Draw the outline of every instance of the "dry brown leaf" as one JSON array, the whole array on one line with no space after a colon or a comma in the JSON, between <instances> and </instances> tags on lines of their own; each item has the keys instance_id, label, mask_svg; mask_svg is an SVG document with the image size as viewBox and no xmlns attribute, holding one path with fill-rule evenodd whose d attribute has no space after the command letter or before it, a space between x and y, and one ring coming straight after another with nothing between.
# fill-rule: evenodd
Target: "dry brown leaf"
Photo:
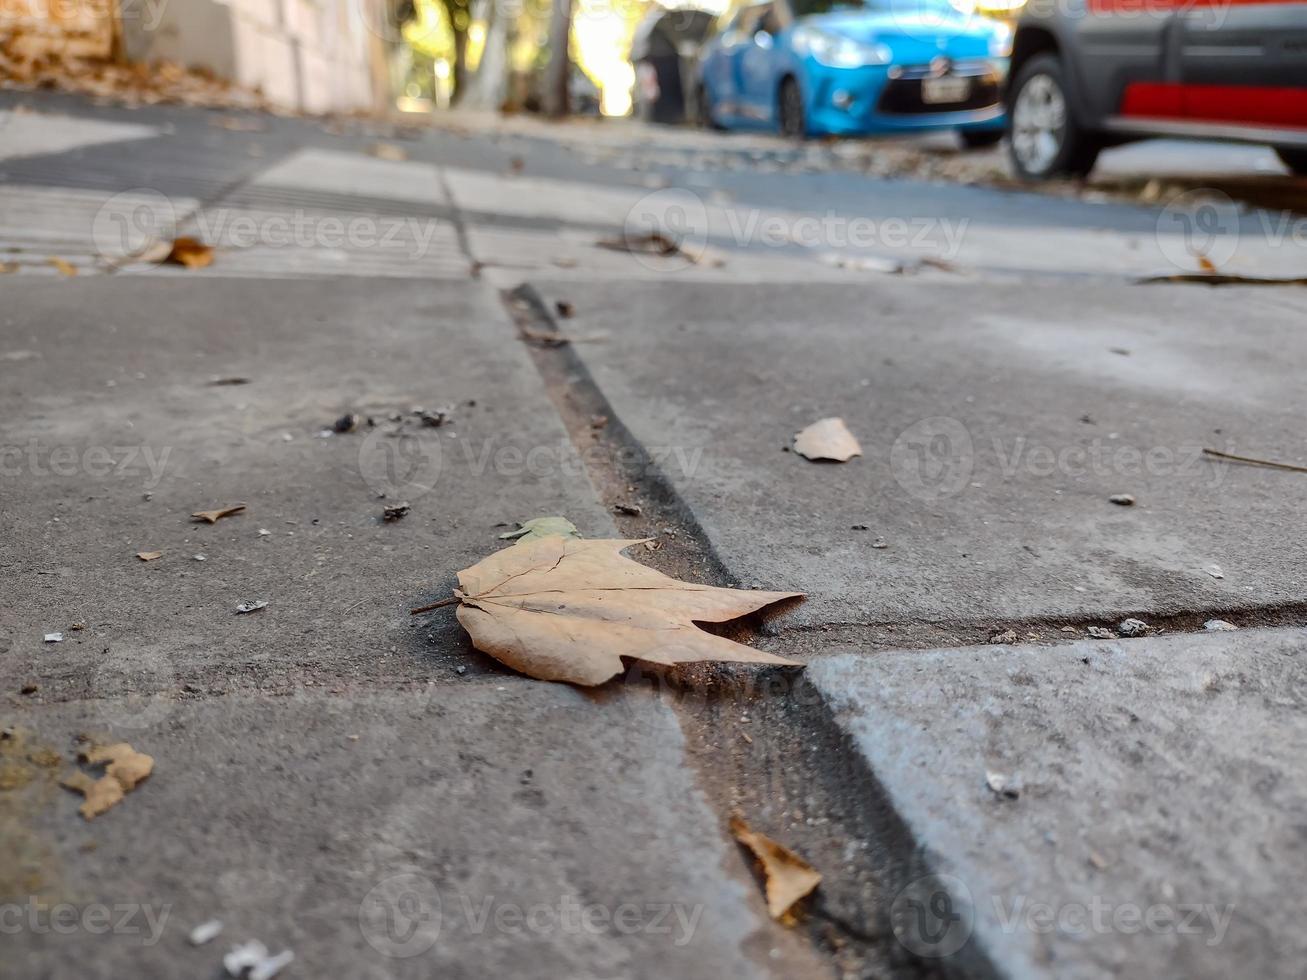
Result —
<instances>
[{"instance_id":1,"label":"dry brown leaf","mask_svg":"<svg viewBox=\"0 0 1307 980\"><path fill-rule=\"evenodd\" d=\"M50 257L47 261L63 275L67 277L74 277L78 275L78 271L76 267L64 259L59 257Z\"/></svg>"},{"instance_id":2,"label":"dry brown leaf","mask_svg":"<svg viewBox=\"0 0 1307 980\"><path fill-rule=\"evenodd\" d=\"M192 518L212 524L216 523L219 519L236 514L245 510L247 505L241 504L231 506L207 511L196 512L191 515Z\"/></svg>"},{"instance_id":3,"label":"dry brown leaf","mask_svg":"<svg viewBox=\"0 0 1307 980\"><path fill-rule=\"evenodd\" d=\"M763 871L769 914L775 919L781 919L795 904L813 891L821 881L821 875L797 854L767 836L752 830L740 815L731 815L730 824L731 834L754 854Z\"/></svg>"},{"instance_id":4,"label":"dry brown leaf","mask_svg":"<svg viewBox=\"0 0 1307 980\"><path fill-rule=\"evenodd\" d=\"M810 425L796 435L794 447L796 452L811 460L826 460L843 462L862 453L859 443L849 430L842 419L833 417L822 419Z\"/></svg>"},{"instance_id":5,"label":"dry brown leaf","mask_svg":"<svg viewBox=\"0 0 1307 980\"><path fill-rule=\"evenodd\" d=\"M698 629L695 622L725 623L771 604L803 594L727 589L678 581L624 557L621 551L644 540L587 540L550 536L517 543L458 573L457 616L477 648L518 671L537 678L586 685L598 685L623 672L623 658L664 665L712 661L761 663L797 666L796 662L765 653Z\"/></svg>"},{"instance_id":6,"label":"dry brown leaf","mask_svg":"<svg viewBox=\"0 0 1307 980\"><path fill-rule=\"evenodd\" d=\"M197 269L206 267L212 264L214 256L214 250L212 246L207 245L192 237L184 236L175 239L164 261L168 263L180 265L190 269Z\"/></svg>"},{"instance_id":7,"label":"dry brown leaf","mask_svg":"<svg viewBox=\"0 0 1307 980\"><path fill-rule=\"evenodd\" d=\"M163 553L158 551L153 551L151 552L140 552L135 556L143 562L150 562L162 557Z\"/></svg>"},{"instance_id":8,"label":"dry brown leaf","mask_svg":"<svg viewBox=\"0 0 1307 980\"><path fill-rule=\"evenodd\" d=\"M122 787L124 791L131 791L152 772L154 761L151 756L136 751L130 744L124 742L90 748L81 753L81 759L91 765L107 764L106 775L115 779Z\"/></svg>"},{"instance_id":9,"label":"dry brown leaf","mask_svg":"<svg viewBox=\"0 0 1307 980\"><path fill-rule=\"evenodd\" d=\"M620 236L597 240L596 246L611 250L628 252L634 254L647 254L659 256L669 256L681 252L680 244L671 238L658 232L638 235L625 232Z\"/></svg>"},{"instance_id":10,"label":"dry brown leaf","mask_svg":"<svg viewBox=\"0 0 1307 980\"><path fill-rule=\"evenodd\" d=\"M1206 273L1215 273L1218 271L1216 265L1205 255L1199 254L1197 258L1200 270Z\"/></svg>"},{"instance_id":11,"label":"dry brown leaf","mask_svg":"<svg viewBox=\"0 0 1307 980\"><path fill-rule=\"evenodd\" d=\"M150 775L154 762L152 757L136 751L127 743L118 743L107 746L95 747L81 753L81 760L93 766L107 764L105 775L95 780L83 771L75 771L62 780L62 785L83 795L85 799L79 810L85 819L91 820L121 802L124 796Z\"/></svg>"}]
</instances>

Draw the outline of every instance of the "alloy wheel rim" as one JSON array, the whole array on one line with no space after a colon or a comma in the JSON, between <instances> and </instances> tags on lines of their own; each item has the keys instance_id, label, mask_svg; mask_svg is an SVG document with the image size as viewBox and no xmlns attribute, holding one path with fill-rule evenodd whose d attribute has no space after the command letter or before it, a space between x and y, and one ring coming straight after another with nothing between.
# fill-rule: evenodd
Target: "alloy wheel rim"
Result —
<instances>
[{"instance_id":1,"label":"alloy wheel rim","mask_svg":"<svg viewBox=\"0 0 1307 980\"><path fill-rule=\"evenodd\" d=\"M1060 87L1052 76L1040 73L1032 77L1020 91L1013 109L1013 149L1024 168L1031 173L1043 173L1050 167L1061 148L1065 133L1067 114L1065 98Z\"/></svg>"}]
</instances>

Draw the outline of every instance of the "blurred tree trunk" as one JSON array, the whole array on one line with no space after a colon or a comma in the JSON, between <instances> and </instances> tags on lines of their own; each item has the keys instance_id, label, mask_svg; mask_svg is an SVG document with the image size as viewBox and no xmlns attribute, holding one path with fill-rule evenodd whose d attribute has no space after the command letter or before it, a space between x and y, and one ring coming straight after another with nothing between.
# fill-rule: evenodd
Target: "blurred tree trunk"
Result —
<instances>
[{"instance_id":1,"label":"blurred tree trunk","mask_svg":"<svg viewBox=\"0 0 1307 980\"><path fill-rule=\"evenodd\" d=\"M569 49L572 0L553 0L549 36L549 59L545 73L543 94L544 108L547 115L557 118L565 116L569 110L570 53Z\"/></svg>"},{"instance_id":2,"label":"blurred tree trunk","mask_svg":"<svg viewBox=\"0 0 1307 980\"><path fill-rule=\"evenodd\" d=\"M450 99L451 106L458 104L465 92L467 77L466 57L468 41L468 29L470 25L470 14L468 0L441 0L454 39L454 53L451 77L452 87Z\"/></svg>"}]
</instances>

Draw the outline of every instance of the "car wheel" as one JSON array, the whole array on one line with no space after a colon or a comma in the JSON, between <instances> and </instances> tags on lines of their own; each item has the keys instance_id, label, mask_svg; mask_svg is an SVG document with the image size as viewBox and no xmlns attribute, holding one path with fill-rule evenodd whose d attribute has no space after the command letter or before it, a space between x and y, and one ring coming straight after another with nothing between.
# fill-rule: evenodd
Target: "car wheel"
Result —
<instances>
[{"instance_id":1,"label":"car wheel","mask_svg":"<svg viewBox=\"0 0 1307 980\"><path fill-rule=\"evenodd\" d=\"M1064 67L1060 59L1053 55L1040 55L1031 59L1020 69L1012 86L1009 101L1009 156L1018 175L1027 180L1040 180L1056 177L1084 177L1091 171L1102 146L1095 136L1084 129L1076 118L1069 98Z\"/></svg>"},{"instance_id":2,"label":"car wheel","mask_svg":"<svg viewBox=\"0 0 1307 980\"><path fill-rule=\"evenodd\" d=\"M1307 176L1307 149L1298 147L1275 147L1276 152L1282 162L1294 175Z\"/></svg>"},{"instance_id":3,"label":"car wheel","mask_svg":"<svg viewBox=\"0 0 1307 980\"><path fill-rule=\"evenodd\" d=\"M1001 141L1005 134L1002 130L960 130L959 135L963 146L968 149L981 149L995 146Z\"/></svg>"},{"instance_id":4,"label":"car wheel","mask_svg":"<svg viewBox=\"0 0 1307 980\"><path fill-rule=\"evenodd\" d=\"M793 77L787 77L782 82L779 93L778 109L779 127L782 135L795 139L805 139L807 132L802 96L798 83Z\"/></svg>"}]
</instances>

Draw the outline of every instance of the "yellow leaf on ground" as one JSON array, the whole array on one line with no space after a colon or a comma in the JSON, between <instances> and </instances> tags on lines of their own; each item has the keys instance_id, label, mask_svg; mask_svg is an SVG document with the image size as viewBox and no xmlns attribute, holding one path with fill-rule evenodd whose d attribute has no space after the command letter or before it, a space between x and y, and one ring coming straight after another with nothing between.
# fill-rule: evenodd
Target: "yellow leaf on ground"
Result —
<instances>
[{"instance_id":1,"label":"yellow leaf on ground","mask_svg":"<svg viewBox=\"0 0 1307 980\"><path fill-rule=\"evenodd\" d=\"M183 236L174 240L170 250L164 261L171 264L181 265L189 269L197 269L206 267L212 264L214 257L214 250L212 246L207 245L192 237Z\"/></svg>"},{"instance_id":2,"label":"yellow leaf on ground","mask_svg":"<svg viewBox=\"0 0 1307 980\"><path fill-rule=\"evenodd\" d=\"M77 276L78 272L77 268L67 261L58 257L50 257L47 262L58 270L63 275L69 277L73 277Z\"/></svg>"},{"instance_id":3,"label":"yellow leaf on ground","mask_svg":"<svg viewBox=\"0 0 1307 980\"><path fill-rule=\"evenodd\" d=\"M146 562L152 561L162 557L162 552L155 551L153 552L140 552L136 555L141 561Z\"/></svg>"},{"instance_id":4,"label":"yellow leaf on ground","mask_svg":"<svg viewBox=\"0 0 1307 980\"><path fill-rule=\"evenodd\" d=\"M800 594L727 589L679 581L622 556L621 552L642 540L590 540L550 536L521 541L458 573L458 618L477 648L512 668L539 679L597 686L624 671L623 658L664 665L712 661L761 663L800 666L797 662L759 651L696 628L695 622L723 623Z\"/></svg>"},{"instance_id":5,"label":"yellow leaf on ground","mask_svg":"<svg viewBox=\"0 0 1307 980\"><path fill-rule=\"evenodd\" d=\"M196 512L191 515L192 518L212 524L216 523L219 519L236 514L245 510L245 504L240 504L222 508L206 511Z\"/></svg>"},{"instance_id":6,"label":"yellow leaf on ground","mask_svg":"<svg viewBox=\"0 0 1307 980\"><path fill-rule=\"evenodd\" d=\"M107 765L105 776L95 779L79 769L62 780L62 785L83 795L85 799L79 810L85 819L91 820L116 805L132 790L152 772L154 761L152 757L136 751L127 743L118 743L110 745L92 748L81 753L81 760L91 765Z\"/></svg>"},{"instance_id":7,"label":"yellow leaf on ground","mask_svg":"<svg viewBox=\"0 0 1307 980\"><path fill-rule=\"evenodd\" d=\"M769 914L775 919L781 919L800 900L812 892L821 881L821 875L796 853L768 837L751 829L741 816L733 815L730 821L730 829L733 836L754 854L764 873L766 894Z\"/></svg>"},{"instance_id":8,"label":"yellow leaf on ground","mask_svg":"<svg viewBox=\"0 0 1307 980\"><path fill-rule=\"evenodd\" d=\"M841 418L824 418L810 425L796 435L794 447L796 452L811 460L826 460L843 462L853 457L862 455L861 447Z\"/></svg>"}]
</instances>

